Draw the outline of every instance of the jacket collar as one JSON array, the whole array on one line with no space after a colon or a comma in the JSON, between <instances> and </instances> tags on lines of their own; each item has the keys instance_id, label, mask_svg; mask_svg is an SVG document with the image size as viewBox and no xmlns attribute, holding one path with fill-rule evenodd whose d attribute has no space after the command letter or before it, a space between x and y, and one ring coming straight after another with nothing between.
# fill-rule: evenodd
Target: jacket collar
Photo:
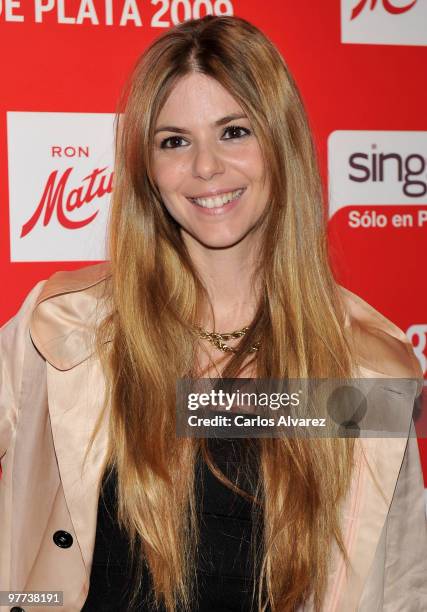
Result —
<instances>
[{"instance_id":1,"label":"jacket collar","mask_svg":"<svg viewBox=\"0 0 427 612\"><path fill-rule=\"evenodd\" d=\"M30 320L30 334L33 342L37 349L49 363L57 369L63 371L71 369L89 357L94 351L94 332L96 325L107 313L106 299L107 280L111 275L110 267L108 261L96 265L92 265L73 271L61 271L54 274L47 280L37 301Z\"/></svg>"}]
</instances>

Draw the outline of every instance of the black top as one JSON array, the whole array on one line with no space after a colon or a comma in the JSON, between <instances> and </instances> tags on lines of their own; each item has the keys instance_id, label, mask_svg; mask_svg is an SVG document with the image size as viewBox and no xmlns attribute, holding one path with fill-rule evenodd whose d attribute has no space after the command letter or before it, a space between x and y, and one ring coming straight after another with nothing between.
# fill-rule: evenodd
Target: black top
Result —
<instances>
[{"instance_id":1,"label":"black top","mask_svg":"<svg viewBox=\"0 0 427 612\"><path fill-rule=\"evenodd\" d=\"M196 470L196 492L200 522L200 553L197 561L198 591L198 602L193 612L247 612L258 609L255 602L251 608L253 581L253 559L250 545L252 529L258 547L261 541L260 531L262 514L258 511L254 523L251 513L252 503L221 483L212 473L204 462L199 460ZM86 612L126 612L130 610L128 589L132 586L129 579L132 569L128 561L129 544L126 535L119 528L114 518L116 514L116 479L114 472L108 479L104 479L99 500L95 545L88 597L82 610ZM244 490L254 492L254 480L257 474L257 455L253 451L246 453L243 439L209 439L208 444L215 462L227 476ZM155 610L144 600L152 585L147 567L144 572L138 605L131 610L142 612ZM204 483L203 495L198 485Z\"/></svg>"}]
</instances>

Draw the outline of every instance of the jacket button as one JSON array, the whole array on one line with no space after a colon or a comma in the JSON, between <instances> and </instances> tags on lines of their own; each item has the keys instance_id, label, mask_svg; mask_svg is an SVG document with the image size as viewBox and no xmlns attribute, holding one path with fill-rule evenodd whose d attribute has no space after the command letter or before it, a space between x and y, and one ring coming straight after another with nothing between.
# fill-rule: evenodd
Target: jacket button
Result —
<instances>
[{"instance_id":1,"label":"jacket button","mask_svg":"<svg viewBox=\"0 0 427 612\"><path fill-rule=\"evenodd\" d=\"M54 532L53 539L54 543L59 547L63 548L67 548L71 547L73 542L73 538L70 533L67 532L62 530L61 530Z\"/></svg>"},{"instance_id":2,"label":"jacket button","mask_svg":"<svg viewBox=\"0 0 427 612\"><path fill-rule=\"evenodd\" d=\"M25 610L24 609L20 607L15 606L10 609L10 612L25 612Z\"/></svg>"}]
</instances>

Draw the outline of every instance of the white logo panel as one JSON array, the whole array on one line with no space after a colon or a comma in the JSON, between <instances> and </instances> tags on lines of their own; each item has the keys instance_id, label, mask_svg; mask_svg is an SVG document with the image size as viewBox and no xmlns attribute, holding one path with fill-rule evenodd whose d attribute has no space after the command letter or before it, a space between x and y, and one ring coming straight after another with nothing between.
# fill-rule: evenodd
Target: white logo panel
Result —
<instances>
[{"instance_id":1,"label":"white logo panel","mask_svg":"<svg viewBox=\"0 0 427 612\"><path fill-rule=\"evenodd\" d=\"M341 0L341 41L345 43L406 45L427 45L427 0Z\"/></svg>"},{"instance_id":2,"label":"white logo panel","mask_svg":"<svg viewBox=\"0 0 427 612\"><path fill-rule=\"evenodd\" d=\"M114 151L113 114L83 113L7 112L9 189L11 262L36 261L96 261L106 259L106 230L111 193Z\"/></svg>"},{"instance_id":3,"label":"white logo panel","mask_svg":"<svg viewBox=\"0 0 427 612\"><path fill-rule=\"evenodd\" d=\"M329 209L330 217L341 208L350 205L410 205L427 203L427 132L421 131L333 131L328 138Z\"/></svg>"},{"instance_id":4,"label":"white logo panel","mask_svg":"<svg viewBox=\"0 0 427 612\"><path fill-rule=\"evenodd\" d=\"M427 324L416 324L410 326L406 332L406 335L413 345L415 354L418 359L424 375L426 374L427 370L427 355L426 351L427 341Z\"/></svg>"}]
</instances>

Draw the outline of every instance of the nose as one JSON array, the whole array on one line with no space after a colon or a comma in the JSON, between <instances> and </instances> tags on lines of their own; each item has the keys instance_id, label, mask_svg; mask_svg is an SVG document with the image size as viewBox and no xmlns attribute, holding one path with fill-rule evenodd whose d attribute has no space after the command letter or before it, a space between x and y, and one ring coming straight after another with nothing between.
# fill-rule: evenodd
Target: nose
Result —
<instances>
[{"instance_id":1,"label":"nose","mask_svg":"<svg viewBox=\"0 0 427 612\"><path fill-rule=\"evenodd\" d=\"M196 151L193 162L193 176L207 180L218 174L224 173L224 164L214 145L204 144L203 146L199 146Z\"/></svg>"}]
</instances>

